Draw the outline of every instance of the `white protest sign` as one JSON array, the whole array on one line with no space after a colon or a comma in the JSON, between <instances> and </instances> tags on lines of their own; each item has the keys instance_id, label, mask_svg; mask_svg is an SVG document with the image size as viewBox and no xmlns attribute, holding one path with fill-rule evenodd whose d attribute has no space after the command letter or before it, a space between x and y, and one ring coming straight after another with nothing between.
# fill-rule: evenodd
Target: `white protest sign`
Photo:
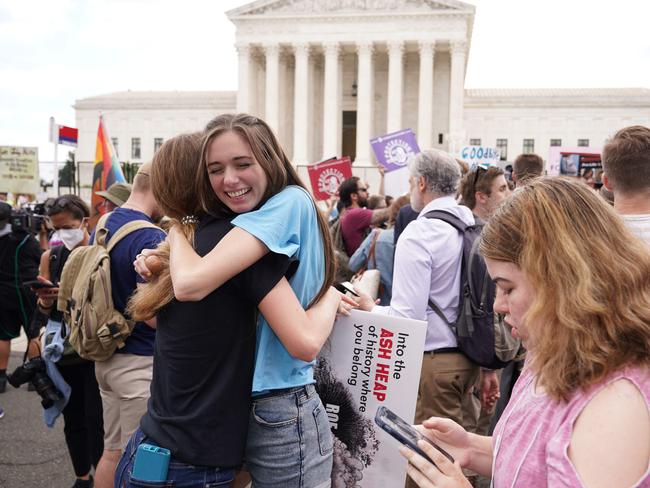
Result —
<instances>
[{"instance_id":1,"label":"white protest sign","mask_svg":"<svg viewBox=\"0 0 650 488\"><path fill-rule=\"evenodd\" d=\"M488 166L497 164L500 159L500 152L496 149L488 147L478 146L464 146L460 153L460 158L468 164L469 164L470 168L480 165Z\"/></svg>"},{"instance_id":2,"label":"white protest sign","mask_svg":"<svg viewBox=\"0 0 650 488\"><path fill-rule=\"evenodd\" d=\"M349 488L402 487L406 477L406 462L398 452L399 443L378 427L373 420L378 406L385 406L411 424L414 419L426 331L426 322L353 310L350 316L337 319L332 333L319 358L315 372L316 386L327 413L335 440L332 488Z\"/></svg>"}]
</instances>

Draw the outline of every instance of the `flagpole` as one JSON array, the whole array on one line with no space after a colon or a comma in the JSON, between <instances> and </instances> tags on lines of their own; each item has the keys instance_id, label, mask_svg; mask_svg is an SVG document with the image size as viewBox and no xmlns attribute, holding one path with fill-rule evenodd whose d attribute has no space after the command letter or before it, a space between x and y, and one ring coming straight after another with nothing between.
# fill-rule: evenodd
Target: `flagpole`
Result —
<instances>
[{"instance_id":1,"label":"flagpole","mask_svg":"<svg viewBox=\"0 0 650 488\"><path fill-rule=\"evenodd\" d=\"M50 117L50 140L54 145L54 169L53 190L56 196L59 196L58 173L58 127L56 126L54 117Z\"/></svg>"}]
</instances>

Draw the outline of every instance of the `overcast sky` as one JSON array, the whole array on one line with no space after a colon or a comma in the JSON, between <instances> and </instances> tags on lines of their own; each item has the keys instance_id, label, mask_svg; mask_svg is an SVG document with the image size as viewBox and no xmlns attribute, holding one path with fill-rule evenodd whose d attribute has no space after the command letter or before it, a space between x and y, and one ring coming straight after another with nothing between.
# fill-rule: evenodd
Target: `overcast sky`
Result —
<instances>
[{"instance_id":1,"label":"overcast sky","mask_svg":"<svg viewBox=\"0 0 650 488\"><path fill-rule=\"evenodd\" d=\"M247 3L241 0L40 0L0 0L0 145L38 146L40 161L53 160L53 147L48 142L48 119L53 115L59 124L75 126L73 107L75 99L124 90L235 90L237 86L237 68L233 27L223 12ZM470 0L477 7L466 81L466 88L603 87L650 87L650 0L620 0L613 2L582 0ZM60 146L58 159L64 159L68 148Z\"/></svg>"}]
</instances>

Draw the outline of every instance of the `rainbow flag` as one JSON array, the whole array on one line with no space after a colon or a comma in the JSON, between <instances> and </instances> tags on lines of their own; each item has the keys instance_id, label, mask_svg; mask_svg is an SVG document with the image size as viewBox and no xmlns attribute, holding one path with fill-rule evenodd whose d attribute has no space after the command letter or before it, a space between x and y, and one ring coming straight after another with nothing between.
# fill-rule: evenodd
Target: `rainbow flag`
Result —
<instances>
[{"instance_id":1,"label":"rainbow flag","mask_svg":"<svg viewBox=\"0 0 650 488\"><path fill-rule=\"evenodd\" d=\"M104 207L99 205L105 200L95 193L99 191L104 191L114 183L119 182L125 182L125 178L121 169L115 150L109 137L102 117L100 114L98 131L97 135L95 160L93 170L93 180L91 202L91 213L96 217L91 221L96 221L105 211Z\"/></svg>"}]
</instances>

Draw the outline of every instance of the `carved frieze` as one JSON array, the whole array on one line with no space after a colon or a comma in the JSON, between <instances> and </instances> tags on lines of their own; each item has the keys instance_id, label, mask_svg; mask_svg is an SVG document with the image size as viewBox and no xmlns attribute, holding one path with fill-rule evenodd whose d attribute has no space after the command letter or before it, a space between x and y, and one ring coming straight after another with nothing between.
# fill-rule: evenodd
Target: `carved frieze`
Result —
<instances>
[{"instance_id":1,"label":"carved frieze","mask_svg":"<svg viewBox=\"0 0 650 488\"><path fill-rule=\"evenodd\" d=\"M242 12L243 15L286 14L325 14L330 13L396 11L416 11L457 10L458 8L455 3L448 3L432 0L280 0L249 11Z\"/></svg>"}]
</instances>

